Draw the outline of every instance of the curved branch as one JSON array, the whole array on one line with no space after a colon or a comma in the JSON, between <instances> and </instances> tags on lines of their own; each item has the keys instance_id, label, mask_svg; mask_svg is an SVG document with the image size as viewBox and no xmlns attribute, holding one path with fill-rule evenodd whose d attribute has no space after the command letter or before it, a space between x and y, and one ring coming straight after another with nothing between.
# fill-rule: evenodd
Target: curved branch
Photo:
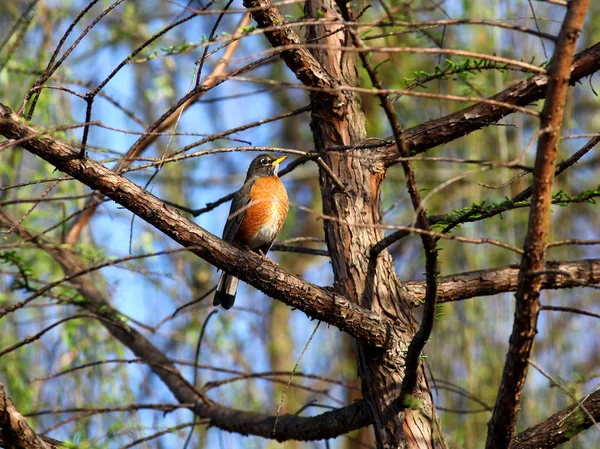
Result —
<instances>
[{"instance_id":1,"label":"curved branch","mask_svg":"<svg viewBox=\"0 0 600 449\"><path fill-rule=\"evenodd\" d=\"M180 404L195 404L193 410L199 418L210 419L211 424L225 430L245 435L249 434L281 440L318 440L332 438L370 424L368 410L361 401L314 417L301 417L293 415L272 416L229 408L208 400L187 381L171 361L155 346L136 330L117 318L115 324L110 323L118 314L101 291L97 288L98 283L88 273L74 279L76 289L86 300L81 302L81 306L105 318L99 322L117 339L138 357L143 360L164 383ZM21 235L36 244L54 258L68 276L80 272L84 265L77 255L70 250L45 238L34 236L17 223L16 227ZM0 208L0 224L13 226L16 222ZM273 435L274 420L277 419L277 433Z\"/></svg>"},{"instance_id":2,"label":"curved branch","mask_svg":"<svg viewBox=\"0 0 600 449\"><path fill-rule=\"evenodd\" d=\"M200 99L205 92L204 90L199 90L176 109L160 123L156 123L151 127L141 136L121 159L115 168L115 172L121 172L130 165L132 161L144 151L159 137L160 133L170 128L183 113L187 109ZM66 244L73 245L77 242L81 233L91 219L101 202L101 198L92 198L88 203L89 207L85 209L72 225L64 240ZM201 86L208 86L221 76L227 67L231 58L240 44L241 40L236 40L231 43L215 66L211 74L202 82ZM236 30L242 30L249 22L249 15L244 15L239 24ZM98 88L94 90L100 93L102 92ZM151 40L155 39L156 35L151 38ZM150 134L149 131L155 131Z\"/></svg>"},{"instance_id":3,"label":"curved branch","mask_svg":"<svg viewBox=\"0 0 600 449\"><path fill-rule=\"evenodd\" d=\"M269 416L251 412L241 411L222 406L213 406L208 408L201 403L195 410L198 415L208 417L223 430L237 432L244 435L249 434L275 439L279 441L293 440L308 441L334 438L342 434L361 428L370 424L371 420L368 409L362 400L339 409L326 412L314 417L301 417L289 414L277 416ZM274 425L277 418L276 432L273 433Z\"/></svg>"},{"instance_id":4,"label":"curved branch","mask_svg":"<svg viewBox=\"0 0 600 449\"><path fill-rule=\"evenodd\" d=\"M103 321L110 332L138 356L145 359L181 403L197 403L195 411L199 416L211 419L212 424L228 431L271 437L273 417L231 409L214 403L204 403L197 394L162 353L139 333L125 325L111 326ZM367 408L360 402L315 417L307 418L287 415L279 417L276 438L280 440L289 439L311 440L332 437L370 424ZM448 301L512 290L516 287L517 265L440 278L440 301ZM115 176L121 183L116 185L112 192L113 197L126 196L131 183L90 160L79 161L76 151L57 141L33 137L23 144L30 146L37 154L52 149L52 154L46 156L62 165L76 164L80 173L71 167L71 175L81 177L92 176L95 170L103 171L110 181ZM591 283L600 283L600 259L580 261L548 263L547 268L568 272L578 280L559 276L545 276L545 288L564 288L582 284L581 280ZM236 254L242 265L251 263L255 257L233 248L220 249L220 241L191 222L182 225L178 222L185 219L181 216L173 225L172 233L182 232L182 240L189 232L198 237L190 244L207 244L207 251L216 251L217 257L228 258L218 265L233 268L229 253ZM63 267L67 273L80 271L82 265L73 253L52 244L47 250ZM79 292L94 305L106 308L107 303L93 281L84 276L77 279ZM355 313L363 313L362 308L346 309L347 301L324 290L318 289L320 298L331 307L336 309L334 314L348 317ZM22 129L21 137L30 137L35 130L15 121L9 110L0 106L0 133L7 135L9 129ZM151 199L156 211L147 205L149 215L158 214L164 209L171 209L140 188L139 201ZM284 282L291 277L281 270L273 269L270 264L259 269L259 274L264 269L276 274L274 278ZM405 283L417 296L424 285L418 281ZM463 285L457 296L446 295L452 283ZM307 290L307 298L316 287L298 280ZM106 187L104 178L100 177L95 182ZM515 441L523 441L526 431L516 437ZM475 282L481 283L483 279L482 291L475 288ZM267 275L257 277L259 283ZM523 443L522 448L534 447Z\"/></svg>"}]
</instances>

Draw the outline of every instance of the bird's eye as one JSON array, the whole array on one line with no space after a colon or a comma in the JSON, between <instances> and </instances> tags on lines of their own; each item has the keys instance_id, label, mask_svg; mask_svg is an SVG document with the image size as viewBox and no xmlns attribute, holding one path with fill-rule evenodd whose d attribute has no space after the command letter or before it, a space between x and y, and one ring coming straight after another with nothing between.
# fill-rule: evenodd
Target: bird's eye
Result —
<instances>
[{"instance_id":1,"label":"bird's eye","mask_svg":"<svg viewBox=\"0 0 600 449\"><path fill-rule=\"evenodd\" d=\"M269 164L269 160L266 158L262 158L260 161L261 165L265 166Z\"/></svg>"}]
</instances>

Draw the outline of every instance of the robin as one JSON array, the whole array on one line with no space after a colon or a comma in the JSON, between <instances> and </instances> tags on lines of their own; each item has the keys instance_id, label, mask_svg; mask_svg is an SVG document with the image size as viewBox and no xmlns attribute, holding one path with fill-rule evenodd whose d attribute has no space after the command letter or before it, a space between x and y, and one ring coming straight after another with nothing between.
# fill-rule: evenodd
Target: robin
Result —
<instances>
[{"instance_id":1,"label":"robin","mask_svg":"<svg viewBox=\"0 0 600 449\"><path fill-rule=\"evenodd\" d=\"M288 197L286 189L277 175L279 165L287 156L276 158L267 154L263 154L256 157L250 164L243 186L238 190L233 198L228 218L223 231L223 240L242 248L247 248L262 255L266 255L282 227L288 212ZM239 281L235 276L222 272L214 298L213 305L220 305L225 309L230 309L234 304Z\"/></svg>"}]
</instances>

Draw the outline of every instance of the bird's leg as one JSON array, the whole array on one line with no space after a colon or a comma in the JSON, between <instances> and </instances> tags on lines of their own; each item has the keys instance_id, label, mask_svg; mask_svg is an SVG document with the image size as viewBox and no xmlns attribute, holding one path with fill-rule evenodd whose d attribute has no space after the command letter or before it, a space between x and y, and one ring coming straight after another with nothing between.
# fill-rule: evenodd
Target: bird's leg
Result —
<instances>
[{"instance_id":1,"label":"bird's leg","mask_svg":"<svg viewBox=\"0 0 600 449\"><path fill-rule=\"evenodd\" d=\"M260 262L259 268L262 268L263 264L267 261L273 262L266 256L266 251L263 252L263 250L259 248L258 248L254 250L255 253L259 255L261 259L261 264Z\"/></svg>"},{"instance_id":2,"label":"bird's leg","mask_svg":"<svg viewBox=\"0 0 600 449\"><path fill-rule=\"evenodd\" d=\"M261 262L259 266L259 267L263 268L262 267L265 262L265 261L269 260L266 256L266 254L260 249L258 249L256 250L258 254L261 258Z\"/></svg>"}]
</instances>

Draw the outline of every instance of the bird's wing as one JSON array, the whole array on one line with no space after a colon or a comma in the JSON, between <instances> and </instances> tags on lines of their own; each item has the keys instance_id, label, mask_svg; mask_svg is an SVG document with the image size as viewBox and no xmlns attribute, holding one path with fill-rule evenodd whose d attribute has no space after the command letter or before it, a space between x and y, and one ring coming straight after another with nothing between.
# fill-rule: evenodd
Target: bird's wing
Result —
<instances>
[{"instance_id":1,"label":"bird's wing","mask_svg":"<svg viewBox=\"0 0 600 449\"><path fill-rule=\"evenodd\" d=\"M223 231L223 239L229 242L233 242L249 206L251 202L250 191L254 183L254 179L253 181L246 182L235 195L232 200L229 215Z\"/></svg>"}]
</instances>

